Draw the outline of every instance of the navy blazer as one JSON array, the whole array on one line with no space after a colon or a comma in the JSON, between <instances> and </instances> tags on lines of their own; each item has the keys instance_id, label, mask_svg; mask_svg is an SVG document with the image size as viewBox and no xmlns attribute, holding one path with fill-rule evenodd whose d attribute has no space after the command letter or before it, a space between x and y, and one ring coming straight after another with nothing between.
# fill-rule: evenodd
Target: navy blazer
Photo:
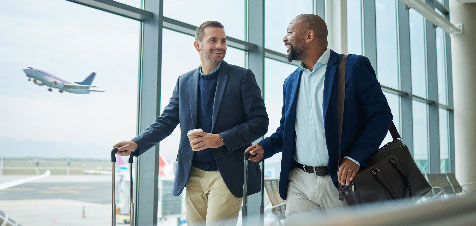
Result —
<instances>
[{"instance_id":1,"label":"navy blazer","mask_svg":"<svg viewBox=\"0 0 476 226\"><path fill-rule=\"evenodd\" d=\"M219 72L214 102L212 120L212 133L221 135L225 145L213 151L220 173L226 185L233 195L241 198L243 194L243 152L253 141L266 134L269 121L262 96L252 71L222 61ZM187 136L189 130L197 128L197 113L199 74L198 68L179 76L174 91L169 103L156 121L132 140L138 144L138 154L141 154L171 134L179 123L181 136L177 159L177 167L173 191L176 196L180 195L189 177L193 156L193 152ZM248 170L248 195L260 191L260 172L258 164L250 162Z\"/></svg>"},{"instance_id":2,"label":"navy blazer","mask_svg":"<svg viewBox=\"0 0 476 226\"><path fill-rule=\"evenodd\" d=\"M386 99L377 80L376 75L369 61L366 57L358 55L349 55L346 62L346 77L345 86L346 94L343 120L342 145L341 157L348 156L360 163L361 168L365 167L366 160L378 149L390 126L392 119L392 115ZM298 68L285 79L283 87L283 104L280 125L272 135L258 143L265 149L264 157L268 158L279 152L282 152L281 168L279 188L280 196L286 200L289 173L294 166L293 161L295 149L295 130L296 108L299 91L302 69ZM329 156L328 169L335 185L337 186L338 152L337 117L337 82L339 62L343 55L332 51L326 68L323 95L323 112L326 140Z\"/></svg>"}]
</instances>

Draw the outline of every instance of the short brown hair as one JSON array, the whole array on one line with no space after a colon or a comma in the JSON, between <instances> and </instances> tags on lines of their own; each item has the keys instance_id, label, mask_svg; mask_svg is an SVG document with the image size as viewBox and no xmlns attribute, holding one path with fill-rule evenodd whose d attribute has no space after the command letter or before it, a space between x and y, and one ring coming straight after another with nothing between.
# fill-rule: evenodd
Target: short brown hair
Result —
<instances>
[{"instance_id":1,"label":"short brown hair","mask_svg":"<svg viewBox=\"0 0 476 226\"><path fill-rule=\"evenodd\" d=\"M313 30L316 36L317 37L327 42L328 31L327 26L325 22L320 16L312 14L303 14L299 15L293 19L293 22L300 22L304 28L309 30Z\"/></svg>"},{"instance_id":2,"label":"short brown hair","mask_svg":"<svg viewBox=\"0 0 476 226\"><path fill-rule=\"evenodd\" d=\"M204 29L207 27L212 27L221 28L223 29L224 27L220 22L216 21L207 21L203 23L198 27L197 28L195 34L195 40L202 41L204 36Z\"/></svg>"}]
</instances>

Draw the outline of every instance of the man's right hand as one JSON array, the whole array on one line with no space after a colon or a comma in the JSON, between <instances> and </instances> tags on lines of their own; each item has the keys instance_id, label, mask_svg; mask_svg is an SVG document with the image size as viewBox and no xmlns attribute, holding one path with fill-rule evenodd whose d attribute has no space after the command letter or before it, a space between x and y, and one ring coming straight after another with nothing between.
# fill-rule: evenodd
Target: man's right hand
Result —
<instances>
[{"instance_id":1,"label":"man's right hand","mask_svg":"<svg viewBox=\"0 0 476 226\"><path fill-rule=\"evenodd\" d=\"M258 144L256 144L249 147L245 150L245 153L250 153L251 155L255 155L254 157L250 157L248 160L255 162L259 162L264 156L264 150L262 146Z\"/></svg>"},{"instance_id":2,"label":"man's right hand","mask_svg":"<svg viewBox=\"0 0 476 226\"><path fill-rule=\"evenodd\" d=\"M118 148L118 150L117 154L123 156L128 156L139 147L138 146L134 141L121 141L113 146L114 148Z\"/></svg>"}]
</instances>

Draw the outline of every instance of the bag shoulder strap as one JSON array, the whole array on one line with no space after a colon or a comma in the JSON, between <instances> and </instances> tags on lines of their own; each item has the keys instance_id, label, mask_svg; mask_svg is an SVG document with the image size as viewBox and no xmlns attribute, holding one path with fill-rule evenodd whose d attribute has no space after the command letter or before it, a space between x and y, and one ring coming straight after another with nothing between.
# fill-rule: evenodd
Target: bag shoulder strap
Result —
<instances>
[{"instance_id":1,"label":"bag shoulder strap","mask_svg":"<svg viewBox=\"0 0 476 226\"><path fill-rule=\"evenodd\" d=\"M338 162L338 167L340 167L340 162L342 158L341 153L341 137L342 133L343 115L344 110L345 90L345 80L346 60L348 55L344 55L341 59L339 64L338 73L338 82L337 103L337 110L338 134L338 151L339 155Z\"/></svg>"},{"instance_id":2,"label":"bag shoulder strap","mask_svg":"<svg viewBox=\"0 0 476 226\"><path fill-rule=\"evenodd\" d=\"M338 82L337 105L337 111L338 133L338 150L339 152L338 167L340 167L340 162L342 158L341 153L341 138L342 134L343 116L344 110L345 90L346 64L346 60L348 55L344 55L341 59L339 65ZM392 120L389 130L394 141L400 138L401 138L397 129L395 125Z\"/></svg>"}]
</instances>

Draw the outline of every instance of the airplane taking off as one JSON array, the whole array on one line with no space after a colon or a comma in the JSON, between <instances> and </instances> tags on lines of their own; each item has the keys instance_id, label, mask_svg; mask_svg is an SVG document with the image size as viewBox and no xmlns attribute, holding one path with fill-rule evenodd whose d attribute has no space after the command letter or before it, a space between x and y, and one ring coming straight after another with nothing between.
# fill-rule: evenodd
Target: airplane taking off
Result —
<instances>
[{"instance_id":1,"label":"airplane taking off","mask_svg":"<svg viewBox=\"0 0 476 226\"><path fill-rule=\"evenodd\" d=\"M88 94L91 92L105 92L100 90L95 90L89 89L95 87L91 85L95 77L96 73L94 72L89 75L86 79L81 82L70 82L66 81L44 71L30 67L23 70L29 81L33 80L33 83L39 86L45 85L49 87L48 91L52 92L54 88L58 89L60 93L66 92L78 94Z\"/></svg>"}]
</instances>

